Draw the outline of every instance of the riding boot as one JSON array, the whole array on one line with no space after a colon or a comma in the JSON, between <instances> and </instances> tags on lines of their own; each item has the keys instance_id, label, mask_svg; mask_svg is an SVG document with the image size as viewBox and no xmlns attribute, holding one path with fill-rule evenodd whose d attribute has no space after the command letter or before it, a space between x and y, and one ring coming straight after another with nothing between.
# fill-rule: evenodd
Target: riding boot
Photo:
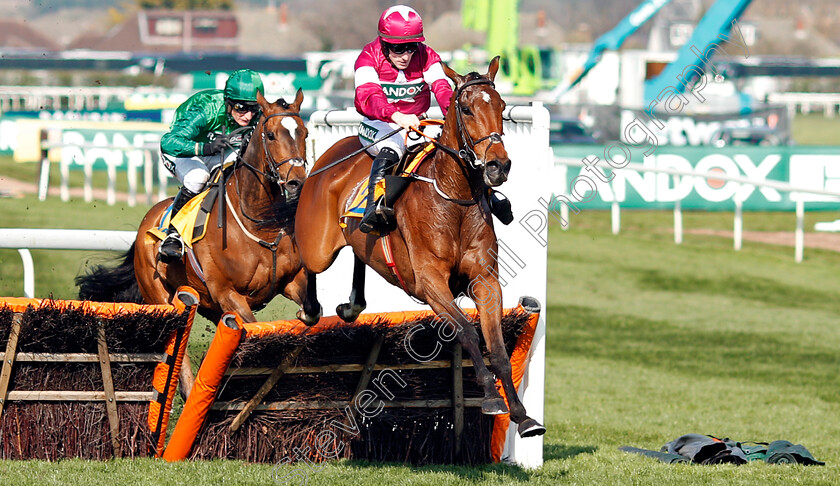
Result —
<instances>
[{"instance_id":1,"label":"riding boot","mask_svg":"<svg viewBox=\"0 0 840 486\"><path fill-rule=\"evenodd\" d=\"M363 233L369 233L386 222L384 217L393 212L383 208L376 208L375 188L377 183L384 178L387 169L395 165L399 162L399 154L392 149L387 147L382 149L373 161L368 186L368 194L365 211L360 223L359 228Z\"/></svg>"},{"instance_id":2,"label":"riding boot","mask_svg":"<svg viewBox=\"0 0 840 486\"><path fill-rule=\"evenodd\" d=\"M489 194L488 200L491 212L494 215L505 225L507 225L511 223L513 219L513 215L510 200L500 192L488 188Z\"/></svg>"},{"instance_id":3,"label":"riding boot","mask_svg":"<svg viewBox=\"0 0 840 486\"><path fill-rule=\"evenodd\" d=\"M170 217L170 224L167 232L167 236L161 244L159 250L160 259L166 263L182 259L184 246L183 241L176 228L172 225L172 221L183 206L191 199L197 195L185 187L181 187L173 202Z\"/></svg>"}]
</instances>

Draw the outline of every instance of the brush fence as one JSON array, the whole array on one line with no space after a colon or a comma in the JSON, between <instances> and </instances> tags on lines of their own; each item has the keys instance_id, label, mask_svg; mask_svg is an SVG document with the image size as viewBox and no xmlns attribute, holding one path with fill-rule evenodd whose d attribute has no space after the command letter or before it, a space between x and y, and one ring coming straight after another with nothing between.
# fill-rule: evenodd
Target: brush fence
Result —
<instances>
[{"instance_id":1,"label":"brush fence","mask_svg":"<svg viewBox=\"0 0 840 486\"><path fill-rule=\"evenodd\" d=\"M100 459L154 455L162 452L171 407L177 385L177 379L198 302L198 295L193 289L181 287L172 305L144 305L19 298L0 298L0 349L4 349L0 374L0 458L58 460L64 458Z\"/></svg>"},{"instance_id":2,"label":"brush fence","mask_svg":"<svg viewBox=\"0 0 840 486\"><path fill-rule=\"evenodd\" d=\"M476 382L471 360L463 359L461 348L431 311L362 314L352 325L335 318L324 318L310 329L296 320L244 324L235 313L225 314L196 376L196 381L163 456L167 460L226 458L265 463L318 462L339 458L425 464L479 464L500 460L507 435L509 415L489 416L480 413L483 392ZM523 298L516 308L506 310L502 326L517 388L522 380L540 312L539 304L533 298ZM475 320L475 310L466 315Z\"/></svg>"}]
</instances>

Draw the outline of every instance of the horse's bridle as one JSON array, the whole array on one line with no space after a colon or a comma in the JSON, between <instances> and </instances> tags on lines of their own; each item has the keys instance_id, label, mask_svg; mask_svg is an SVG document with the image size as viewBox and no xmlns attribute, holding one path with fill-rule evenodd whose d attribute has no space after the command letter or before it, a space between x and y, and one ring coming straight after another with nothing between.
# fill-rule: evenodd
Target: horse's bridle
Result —
<instances>
[{"instance_id":1,"label":"horse's bridle","mask_svg":"<svg viewBox=\"0 0 840 486\"><path fill-rule=\"evenodd\" d=\"M490 140L490 142L484 151L485 157L487 151L491 145L502 142L502 135L497 132L493 132L475 141L467 131L463 119L463 109L460 99L461 95L466 88L477 85L489 85L495 89L494 83L491 80L484 78L470 80L458 87L455 96L456 120L456 127L458 135L460 148L457 154L458 157L470 164L473 169L478 169L484 166L484 159L478 157L475 151L475 146L480 143L486 140Z\"/></svg>"},{"instance_id":2,"label":"horse's bridle","mask_svg":"<svg viewBox=\"0 0 840 486\"><path fill-rule=\"evenodd\" d=\"M269 182L278 184L282 187L285 186L286 181L281 178L280 169L284 164L289 163L292 167L297 166L303 166L305 163L304 159L299 157L291 157L278 162L273 157L271 153L268 149L266 138L266 125L268 120L274 117L284 116L300 118L299 113L293 112L281 112L265 116L262 122L261 142L268 168L266 173L247 162L240 156L241 163L253 171L265 177Z\"/></svg>"}]
</instances>

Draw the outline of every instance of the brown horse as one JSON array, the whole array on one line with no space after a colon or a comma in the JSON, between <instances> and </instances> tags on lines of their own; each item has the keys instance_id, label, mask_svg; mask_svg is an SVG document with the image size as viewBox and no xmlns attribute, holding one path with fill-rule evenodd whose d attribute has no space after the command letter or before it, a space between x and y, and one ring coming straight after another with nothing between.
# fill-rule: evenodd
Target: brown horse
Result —
<instances>
[{"instance_id":1,"label":"brown horse","mask_svg":"<svg viewBox=\"0 0 840 486\"><path fill-rule=\"evenodd\" d=\"M147 231L158 226L172 199L161 201L150 210L141 221L135 242L123 258L122 265L112 269L99 265L76 279L82 299L101 301L129 301L152 304L169 303L179 285L189 285L200 294L199 313L216 323L224 312L235 311L247 322L256 322L253 310L262 309L278 292L302 306L296 315L306 323L312 325L320 318L320 308L315 309L304 303L306 296L306 277L293 239L294 215L300 190L306 177L304 162L307 130L299 114L303 93L299 90L291 105L282 99L270 104L259 92L257 99L263 114L254 129L247 147L225 182L224 202L216 201L209 215L205 237L193 245L194 254L203 272L203 276L185 259L167 264L160 261L158 255L160 241L147 235ZM181 376L184 390L191 390L191 370L185 369ZM224 228L216 224L219 204L226 204Z\"/></svg>"},{"instance_id":2,"label":"brown horse","mask_svg":"<svg viewBox=\"0 0 840 486\"><path fill-rule=\"evenodd\" d=\"M456 85L435 154L416 171L421 178L410 184L394 207L396 228L389 233L396 272L390 269L375 235L361 233L356 218L347 218L345 228L338 224L356 189L369 173L372 159L364 150L340 164L334 163L362 148L357 136L347 137L337 142L317 160L302 190L295 225L296 240L304 266L309 274L307 298L316 303L315 276L330 267L342 247L351 245L356 259L350 303L338 305L337 312L345 321L352 322L364 308L364 264L370 266L393 285L402 286L407 293L429 304L444 322L458 329L458 339L474 364L477 380L484 390L482 412L486 414L507 414L508 409L483 361L478 334L456 304L456 295L467 294L475 301L480 317L480 327L490 354L491 367L502 382L510 405L511 419L518 424L518 432L523 437L544 434L545 428L527 415L511 379L511 365L504 346L501 330L501 287L498 280L498 263L490 255L497 255L497 242L486 196L488 187L498 186L506 181L511 163L502 141L504 102L494 88L493 81L499 66L498 56L491 62L487 76L471 73L463 77L444 65L444 72Z\"/></svg>"}]
</instances>

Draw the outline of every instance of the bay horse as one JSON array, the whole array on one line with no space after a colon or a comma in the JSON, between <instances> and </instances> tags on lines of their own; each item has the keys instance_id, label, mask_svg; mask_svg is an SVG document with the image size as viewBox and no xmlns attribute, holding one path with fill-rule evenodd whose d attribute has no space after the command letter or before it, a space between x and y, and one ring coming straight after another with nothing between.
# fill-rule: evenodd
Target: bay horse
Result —
<instances>
[{"instance_id":1,"label":"bay horse","mask_svg":"<svg viewBox=\"0 0 840 486\"><path fill-rule=\"evenodd\" d=\"M198 313L215 323L225 312L236 311L245 322L256 322L253 311L264 307L278 292L300 305L297 317L308 325L316 324L321 312L304 303L306 296L306 278L293 237L295 211L305 178L305 143L308 131L299 114L304 92L298 90L294 102L290 104L281 98L271 104L258 92L257 98L262 114L251 135L250 141L224 182L223 202L216 201L208 217L205 236L193 244L194 255L201 269L201 274L185 258L168 264L160 261L158 254L159 240L148 235L147 231L158 226L172 199L163 200L151 208L140 223L135 241L123 257L122 263L114 269L99 264L77 279L81 299L99 301L126 301L151 304L170 303L176 289L184 284L196 289L200 297ZM188 393L192 386L192 372L186 359L181 377L183 390ZM224 227L217 225L219 207L226 205Z\"/></svg>"},{"instance_id":2,"label":"bay horse","mask_svg":"<svg viewBox=\"0 0 840 486\"><path fill-rule=\"evenodd\" d=\"M308 278L308 301L317 302L315 275L329 269L343 246L351 246L356 258L350 302L338 305L337 314L346 321L351 323L365 307L364 290L365 263L393 285L401 287L410 295L429 304L438 317L458 329L457 338L473 362L478 383L483 387L482 413L491 415L509 413L521 437L545 434L545 428L527 415L511 377L511 365L503 342L501 328L501 287L498 280L497 242L486 194L488 189L506 182L511 163L502 140L504 102L492 84L500 64L498 56L491 61L486 76L474 72L462 77L443 63L444 72L456 85L435 151L416 171L417 176L394 205L396 228L388 232L395 270L391 270L376 235L361 233L358 218L345 218L345 228L339 224L353 196L370 171L372 157L363 150L356 135L338 141L317 159L301 192L295 226L295 237ZM491 367L502 382L511 409L496 388L494 377L484 364L477 331L460 310L454 296L469 293L479 312L480 327L490 355Z\"/></svg>"}]
</instances>

